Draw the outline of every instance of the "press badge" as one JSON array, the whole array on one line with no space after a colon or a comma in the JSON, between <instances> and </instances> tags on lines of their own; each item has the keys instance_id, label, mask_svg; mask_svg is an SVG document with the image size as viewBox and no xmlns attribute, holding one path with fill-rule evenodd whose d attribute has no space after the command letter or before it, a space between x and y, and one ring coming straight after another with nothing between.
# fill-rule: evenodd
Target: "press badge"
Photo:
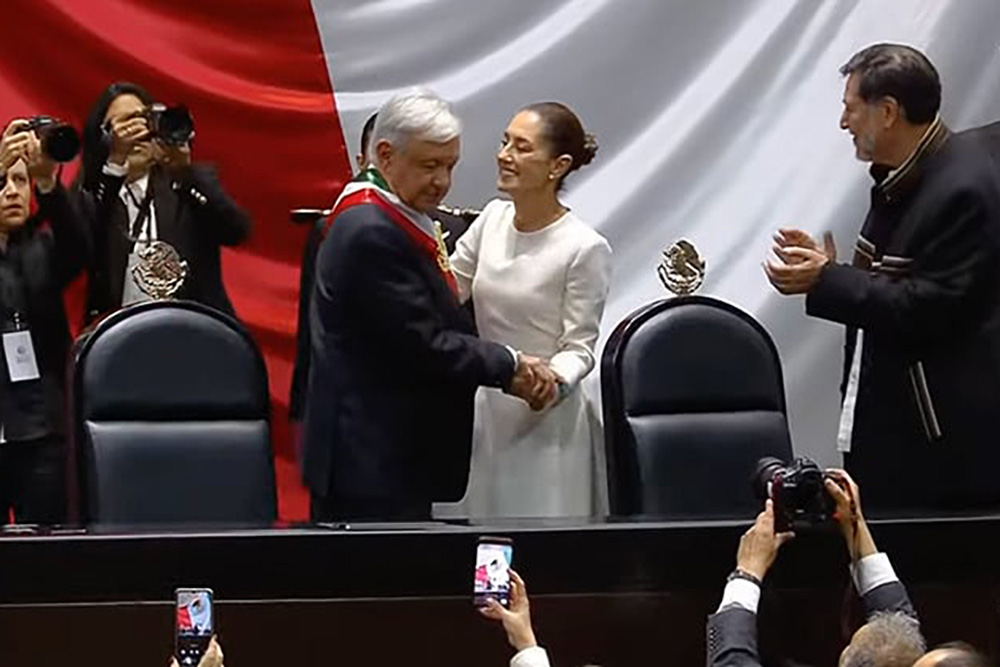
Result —
<instances>
[{"instance_id":1,"label":"press badge","mask_svg":"<svg viewBox=\"0 0 1000 667\"><path fill-rule=\"evenodd\" d=\"M29 330L21 330L3 334L3 345L8 369L11 382L19 382L39 379L40 377L32 341Z\"/></svg>"}]
</instances>

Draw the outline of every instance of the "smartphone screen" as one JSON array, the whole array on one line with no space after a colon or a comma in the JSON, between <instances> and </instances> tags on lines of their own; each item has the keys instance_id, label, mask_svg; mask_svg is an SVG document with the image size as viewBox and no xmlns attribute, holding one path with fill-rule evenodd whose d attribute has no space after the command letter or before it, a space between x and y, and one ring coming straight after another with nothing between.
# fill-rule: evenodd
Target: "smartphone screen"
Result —
<instances>
[{"instance_id":1,"label":"smartphone screen","mask_svg":"<svg viewBox=\"0 0 1000 667\"><path fill-rule=\"evenodd\" d=\"M511 586L509 570L512 565L513 553L513 545L511 541L503 538L481 538L477 546L474 576L474 603L478 606L485 606L488 599L493 598L505 607L509 607Z\"/></svg>"},{"instance_id":2,"label":"smartphone screen","mask_svg":"<svg viewBox=\"0 0 1000 667\"><path fill-rule=\"evenodd\" d=\"M214 630L213 595L211 589L177 589L176 594L176 657L180 665L197 665L207 649Z\"/></svg>"}]
</instances>

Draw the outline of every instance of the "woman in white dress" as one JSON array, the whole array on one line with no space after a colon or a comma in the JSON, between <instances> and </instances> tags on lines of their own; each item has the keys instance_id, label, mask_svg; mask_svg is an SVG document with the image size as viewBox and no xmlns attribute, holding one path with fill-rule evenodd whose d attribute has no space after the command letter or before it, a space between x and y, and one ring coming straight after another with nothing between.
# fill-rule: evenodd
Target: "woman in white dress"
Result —
<instances>
[{"instance_id":1,"label":"woman in white dress","mask_svg":"<svg viewBox=\"0 0 1000 667\"><path fill-rule=\"evenodd\" d=\"M585 133L577 116L565 105L550 102L530 105L518 112L507 127L498 155L498 188L512 199L491 201L459 241L451 260L462 300L473 299L479 335L548 361L558 380L558 391L552 392L540 411L498 390L481 388L477 395L470 485L461 507L471 518L559 516L586 516L592 513L593 442L588 408L580 384L595 366L595 348L609 283L611 250L605 239L562 204L557 196L567 175L592 161L597 148L592 136Z\"/></svg>"}]
</instances>

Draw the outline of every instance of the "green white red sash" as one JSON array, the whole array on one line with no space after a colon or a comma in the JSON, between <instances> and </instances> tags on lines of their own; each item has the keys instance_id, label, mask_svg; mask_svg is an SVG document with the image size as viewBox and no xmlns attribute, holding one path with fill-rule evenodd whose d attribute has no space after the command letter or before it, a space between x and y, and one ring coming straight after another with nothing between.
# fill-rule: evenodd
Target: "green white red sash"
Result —
<instances>
[{"instance_id":1,"label":"green white red sash","mask_svg":"<svg viewBox=\"0 0 1000 667\"><path fill-rule=\"evenodd\" d=\"M380 208L392 222L405 232L427 258L435 262L438 269L452 291L457 295L458 291L457 284L450 265L448 254L439 223L430 219L430 217L403 204L397 196L392 193L387 183L375 167L369 167L347 184L337 199L329 216L326 229L338 215L351 208L362 205L374 205Z\"/></svg>"}]
</instances>

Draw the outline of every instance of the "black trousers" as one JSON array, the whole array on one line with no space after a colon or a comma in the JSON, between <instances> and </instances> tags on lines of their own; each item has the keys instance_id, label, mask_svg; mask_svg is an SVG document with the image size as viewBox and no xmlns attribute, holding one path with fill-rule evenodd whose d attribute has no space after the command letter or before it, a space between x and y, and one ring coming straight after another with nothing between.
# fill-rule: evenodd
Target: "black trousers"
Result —
<instances>
[{"instance_id":1,"label":"black trousers","mask_svg":"<svg viewBox=\"0 0 1000 667\"><path fill-rule=\"evenodd\" d=\"M311 493L310 516L312 522L326 522L352 520L357 521L426 521L431 519L431 500L344 497L340 496L322 497Z\"/></svg>"},{"instance_id":2,"label":"black trousers","mask_svg":"<svg viewBox=\"0 0 1000 667\"><path fill-rule=\"evenodd\" d=\"M7 524L12 509L16 523L29 523L51 525L65 523L67 518L66 465L66 453L65 438L60 435L25 441L10 441L0 444L0 524Z\"/></svg>"}]
</instances>

